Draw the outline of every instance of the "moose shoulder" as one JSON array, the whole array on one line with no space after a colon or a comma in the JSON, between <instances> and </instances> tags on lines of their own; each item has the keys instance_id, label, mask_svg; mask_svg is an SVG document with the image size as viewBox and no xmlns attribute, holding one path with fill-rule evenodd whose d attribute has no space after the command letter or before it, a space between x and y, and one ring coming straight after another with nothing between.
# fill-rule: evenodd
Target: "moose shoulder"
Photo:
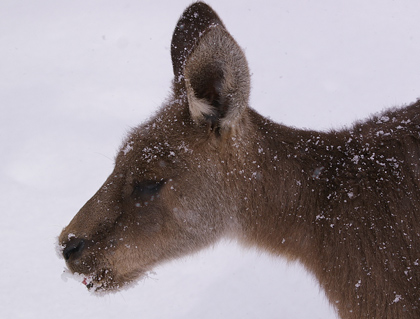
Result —
<instances>
[{"instance_id":1,"label":"moose shoulder","mask_svg":"<svg viewBox=\"0 0 420 319\"><path fill-rule=\"evenodd\" d=\"M322 132L295 129L275 123L263 117L249 107L250 75L244 53L226 29L217 14L206 4L199 2L188 7L181 17L174 31L171 48L174 76L172 97L152 119L136 128L128 135L117 156L114 170L99 190L82 208L60 235L59 240L66 263L71 271L82 275L88 288L95 291L112 291L136 280L160 263L192 253L226 237L302 263L316 276L329 299L342 318L420 318L420 102L387 112L355 125L349 130Z\"/></svg>"}]
</instances>

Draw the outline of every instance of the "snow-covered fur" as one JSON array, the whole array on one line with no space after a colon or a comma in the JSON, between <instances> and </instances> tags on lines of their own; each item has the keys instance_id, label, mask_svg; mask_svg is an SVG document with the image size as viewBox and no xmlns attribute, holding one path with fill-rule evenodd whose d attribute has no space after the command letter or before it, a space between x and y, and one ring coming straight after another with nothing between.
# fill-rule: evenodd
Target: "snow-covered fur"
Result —
<instances>
[{"instance_id":1,"label":"snow-covered fur","mask_svg":"<svg viewBox=\"0 0 420 319\"><path fill-rule=\"evenodd\" d=\"M162 262L190 254L214 243L224 237L234 238L244 244L303 263L315 276L342 318L420 318L420 101L399 109L391 110L360 123L347 130L326 132L300 130L277 124L263 117L249 107L250 76L245 56L214 11L204 3L198 2L190 6L180 18L173 35L171 52L174 71L173 94L157 115L130 132L116 158L115 169L95 195L87 202L61 234L59 240L64 257L71 272L81 274L88 288L100 291L116 290L138 279Z\"/></svg>"}]
</instances>

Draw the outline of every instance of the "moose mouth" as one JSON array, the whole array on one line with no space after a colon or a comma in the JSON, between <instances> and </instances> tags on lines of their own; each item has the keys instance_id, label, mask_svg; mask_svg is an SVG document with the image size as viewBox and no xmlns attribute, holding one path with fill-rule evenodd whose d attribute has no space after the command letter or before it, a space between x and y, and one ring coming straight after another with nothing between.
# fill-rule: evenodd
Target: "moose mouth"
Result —
<instances>
[{"instance_id":1,"label":"moose mouth","mask_svg":"<svg viewBox=\"0 0 420 319\"><path fill-rule=\"evenodd\" d=\"M85 285L88 290L97 293L97 292L114 290L113 287L112 280L112 276L110 277L106 276L107 272L108 274L108 270L103 270L99 272L99 274L84 276L84 277L81 283Z\"/></svg>"},{"instance_id":2,"label":"moose mouth","mask_svg":"<svg viewBox=\"0 0 420 319\"><path fill-rule=\"evenodd\" d=\"M65 282L70 278L82 284L91 292L96 294L117 292L123 288L126 289L134 286L137 281L143 277L147 277L149 272L151 271L151 267L146 267L136 268L124 273L118 273L106 257L91 250L89 254L85 252L91 249L90 241L83 241L85 254L80 251L74 252L76 248L71 249L71 255L63 244L58 244L56 248L59 257L66 259L66 266L61 276ZM78 247L82 245L76 245L79 241L72 245L67 244L67 247Z\"/></svg>"},{"instance_id":3,"label":"moose mouth","mask_svg":"<svg viewBox=\"0 0 420 319\"><path fill-rule=\"evenodd\" d=\"M75 280L86 286L87 289L91 292L97 293L106 292L110 292L115 291L121 288L121 286L126 284L119 284L113 280L112 272L108 269L104 269L91 274L84 274L73 272L69 268L65 268L61 276L65 282L70 278Z\"/></svg>"},{"instance_id":4,"label":"moose mouth","mask_svg":"<svg viewBox=\"0 0 420 319\"><path fill-rule=\"evenodd\" d=\"M65 267L63 272L61 276L62 280L66 282L69 278L73 279L82 284L86 286L89 291L98 292L102 291L109 290L110 285L109 284L110 280L105 278L103 275L93 274L84 274L76 272L72 272L69 268ZM106 273L105 271L101 271L101 273Z\"/></svg>"},{"instance_id":5,"label":"moose mouth","mask_svg":"<svg viewBox=\"0 0 420 319\"><path fill-rule=\"evenodd\" d=\"M63 274L61 275L62 279L66 282L70 278L75 280L79 282L85 286L91 292L95 294L104 294L111 293L119 291L123 288L128 289L134 286L138 280L144 277L148 277L147 272L136 272L128 276L124 276L123 280L116 280L115 277L110 269L102 269L90 274L84 274L73 272L69 268L64 268Z\"/></svg>"}]
</instances>

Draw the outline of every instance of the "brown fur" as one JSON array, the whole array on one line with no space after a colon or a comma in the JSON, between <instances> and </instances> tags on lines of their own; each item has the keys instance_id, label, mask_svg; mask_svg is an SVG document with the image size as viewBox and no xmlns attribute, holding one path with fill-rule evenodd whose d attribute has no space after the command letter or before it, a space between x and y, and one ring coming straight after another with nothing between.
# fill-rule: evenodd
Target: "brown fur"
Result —
<instances>
[{"instance_id":1,"label":"brown fur","mask_svg":"<svg viewBox=\"0 0 420 319\"><path fill-rule=\"evenodd\" d=\"M299 130L274 123L258 114L248 106L250 76L243 52L226 30L216 13L204 3L195 3L184 12L174 32L171 51L175 76L172 96L157 115L131 132L118 153L114 171L95 195L85 205L58 238L70 271L89 277L88 288L99 290L115 290L140 277L159 263L192 253L226 237L302 263L315 275L342 318L420 318L420 102L387 112L355 125L350 130L323 132Z\"/></svg>"}]
</instances>

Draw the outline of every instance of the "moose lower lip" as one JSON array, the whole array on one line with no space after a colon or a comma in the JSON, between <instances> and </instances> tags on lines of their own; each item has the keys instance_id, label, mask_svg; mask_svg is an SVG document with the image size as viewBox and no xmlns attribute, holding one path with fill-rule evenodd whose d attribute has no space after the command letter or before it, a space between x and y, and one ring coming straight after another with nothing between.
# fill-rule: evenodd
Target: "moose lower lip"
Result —
<instances>
[{"instance_id":1,"label":"moose lower lip","mask_svg":"<svg viewBox=\"0 0 420 319\"><path fill-rule=\"evenodd\" d=\"M80 282L84 285L89 289L91 289L94 285L94 281L93 276L86 276L88 277L83 277L83 280Z\"/></svg>"},{"instance_id":2,"label":"moose lower lip","mask_svg":"<svg viewBox=\"0 0 420 319\"><path fill-rule=\"evenodd\" d=\"M85 275L78 273L77 272L73 273L67 268L65 268L61 277L62 277L63 281L68 282L66 281L70 278L74 279L79 282L86 286L89 290L94 285L93 280L93 276L91 275Z\"/></svg>"}]
</instances>

